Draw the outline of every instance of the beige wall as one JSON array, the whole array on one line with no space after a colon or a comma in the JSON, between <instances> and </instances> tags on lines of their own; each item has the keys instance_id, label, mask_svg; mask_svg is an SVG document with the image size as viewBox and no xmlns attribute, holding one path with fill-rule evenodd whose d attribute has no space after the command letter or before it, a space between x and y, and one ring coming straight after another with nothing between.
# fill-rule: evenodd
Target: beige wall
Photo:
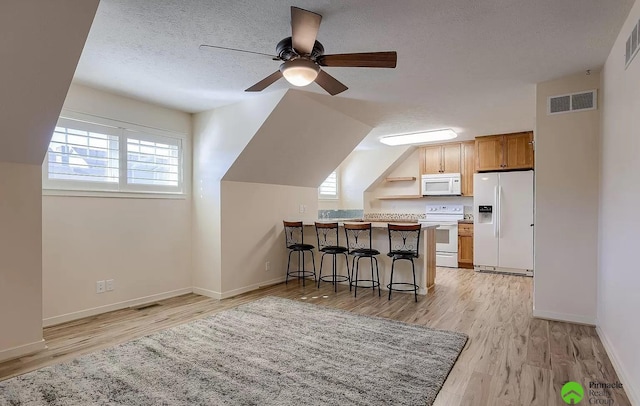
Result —
<instances>
[{"instance_id":1,"label":"beige wall","mask_svg":"<svg viewBox=\"0 0 640 406\"><path fill-rule=\"evenodd\" d=\"M42 337L42 277L41 234L41 169L39 165L16 164L0 162L0 322L0 361L44 348Z\"/></svg>"},{"instance_id":2,"label":"beige wall","mask_svg":"<svg viewBox=\"0 0 640 406\"><path fill-rule=\"evenodd\" d=\"M600 74L595 72L588 76L583 73L537 84L537 116L535 138L536 155L535 194L535 243L534 315L539 317L592 324L596 322L596 304L599 154L600 110L551 115L546 114L548 96L598 89L600 85Z\"/></svg>"},{"instance_id":3,"label":"beige wall","mask_svg":"<svg viewBox=\"0 0 640 406\"><path fill-rule=\"evenodd\" d=\"M49 325L175 295L191 291L191 202L189 182L186 182L187 195L177 199L149 199L114 197L44 196L42 205L43 301L44 324ZM79 85L71 85L62 112L81 112L87 119L99 122L105 119L116 120L123 123L186 134L184 146L185 162L185 179L191 179L190 114L184 113ZM115 279L115 291L96 294L96 280Z\"/></svg>"},{"instance_id":4,"label":"beige wall","mask_svg":"<svg viewBox=\"0 0 640 406\"><path fill-rule=\"evenodd\" d=\"M222 287L223 297L230 296L284 280L287 261L287 252L285 248L283 228L283 220L293 221L312 220L317 219L317 189L313 188L240 182L223 181L221 185L223 214L222 219ZM300 204L306 206L306 213L299 213ZM265 261L270 261L270 271L265 270Z\"/></svg>"},{"instance_id":5,"label":"beige wall","mask_svg":"<svg viewBox=\"0 0 640 406\"><path fill-rule=\"evenodd\" d=\"M636 230L640 229L640 219L637 214L640 197L640 113L640 54L636 56L628 68L624 67L625 42L640 17L640 2L636 2L617 39L603 70L602 148L601 153L600 221L598 289L598 332L633 404L640 405L640 323L636 323L640 302L640 277L638 261L639 238Z\"/></svg>"}]
</instances>

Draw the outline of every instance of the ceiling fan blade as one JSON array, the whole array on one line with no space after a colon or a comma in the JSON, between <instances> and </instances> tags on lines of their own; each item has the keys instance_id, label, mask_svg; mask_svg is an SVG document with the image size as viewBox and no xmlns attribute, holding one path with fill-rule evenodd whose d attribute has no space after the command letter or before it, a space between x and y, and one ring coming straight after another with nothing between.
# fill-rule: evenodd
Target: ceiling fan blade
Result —
<instances>
[{"instance_id":1,"label":"ceiling fan blade","mask_svg":"<svg viewBox=\"0 0 640 406\"><path fill-rule=\"evenodd\" d=\"M326 91L333 96L338 94L348 89L349 88L332 76L322 70L320 70L316 79L314 81Z\"/></svg>"},{"instance_id":2,"label":"ceiling fan blade","mask_svg":"<svg viewBox=\"0 0 640 406\"><path fill-rule=\"evenodd\" d=\"M321 56L317 59L317 63L321 66L336 67L360 67L383 68L395 68L397 63L397 54L394 50L387 52L355 53L343 54L325 55Z\"/></svg>"},{"instance_id":3,"label":"ceiling fan blade","mask_svg":"<svg viewBox=\"0 0 640 406\"><path fill-rule=\"evenodd\" d=\"M258 92L263 90L275 82L282 77L282 73L278 70L249 88L244 91L249 92Z\"/></svg>"},{"instance_id":4,"label":"ceiling fan blade","mask_svg":"<svg viewBox=\"0 0 640 406\"><path fill-rule=\"evenodd\" d=\"M200 50L209 48L226 50L240 52L253 54L262 55L270 57L275 60L281 59L277 56L269 54L251 51L239 49L211 45L205 44L201 44L199 47Z\"/></svg>"},{"instance_id":5,"label":"ceiling fan blade","mask_svg":"<svg viewBox=\"0 0 640 406\"><path fill-rule=\"evenodd\" d=\"M292 43L293 48L302 55L307 55L311 54L315 43L322 17L321 15L297 7L291 6Z\"/></svg>"}]
</instances>

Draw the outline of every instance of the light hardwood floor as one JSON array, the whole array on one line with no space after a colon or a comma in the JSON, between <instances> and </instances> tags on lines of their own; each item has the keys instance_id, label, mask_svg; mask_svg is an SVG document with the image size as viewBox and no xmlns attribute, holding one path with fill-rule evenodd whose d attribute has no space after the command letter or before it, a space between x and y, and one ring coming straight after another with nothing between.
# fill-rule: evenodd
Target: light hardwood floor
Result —
<instances>
[{"instance_id":1,"label":"light hardwood floor","mask_svg":"<svg viewBox=\"0 0 640 406\"><path fill-rule=\"evenodd\" d=\"M219 301L192 294L161 301L158 306L140 310L126 309L46 328L43 333L49 348L43 352L0 364L0 380L68 359L230 308L269 295L278 296L313 303L437 328L463 332L469 335L469 340L438 396L435 405L469 406L476 405L498 406L515 405L564 405L560 398L560 387L570 379L586 385L591 381L615 382L618 378L593 327L541 320L532 318L532 278L492 274L478 274L471 270L439 268L436 288L415 304L412 295L395 293L389 302L384 292L381 298L361 288L356 299L343 284L335 294L330 284L325 282L319 291L310 282L304 287L297 281L265 288L236 297ZM631 405L622 390L612 390L616 405Z\"/></svg>"}]
</instances>

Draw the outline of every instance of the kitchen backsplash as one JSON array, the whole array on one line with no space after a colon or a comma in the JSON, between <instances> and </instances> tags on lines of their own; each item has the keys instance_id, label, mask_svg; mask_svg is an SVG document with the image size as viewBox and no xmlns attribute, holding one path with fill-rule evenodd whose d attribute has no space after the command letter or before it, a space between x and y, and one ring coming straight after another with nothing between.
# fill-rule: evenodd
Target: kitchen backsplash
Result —
<instances>
[{"instance_id":1,"label":"kitchen backsplash","mask_svg":"<svg viewBox=\"0 0 640 406\"><path fill-rule=\"evenodd\" d=\"M347 210L318 210L318 219L345 219L358 218L362 218L364 210L351 209Z\"/></svg>"},{"instance_id":2,"label":"kitchen backsplash","mask_svg":"<svg viewBox=\"0 0 640 406\"><path fill-rule=\"evenodd\" d=\"M378 220L419 220L425 218L426 214L406 213L382 213L375 212L371 213L365 213L363 217L365 220L369 220L373 221Z\"/></svg>"}]
</instances>

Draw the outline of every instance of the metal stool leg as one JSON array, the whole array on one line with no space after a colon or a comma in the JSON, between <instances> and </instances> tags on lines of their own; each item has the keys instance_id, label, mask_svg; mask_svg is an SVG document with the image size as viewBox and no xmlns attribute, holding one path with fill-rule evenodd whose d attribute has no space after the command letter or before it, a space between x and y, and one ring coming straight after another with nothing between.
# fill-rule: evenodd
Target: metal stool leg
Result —
<instances>
[{"instance_id":1,"label":"metal stool leg","mask_svg":"<svg viewBox=\"0 0 640 406\"><path fill-rule=\"evenodd\" d=\"M337 255L334 254L333 257L333 276L334 292L338 293L337 292Z\"/></svg>"},{"instance_id":2,"label":"metal stool leg","mask_svg":"<svg viewBox=\"0 0 640 406\"><path fill-rule=\"evenodd\" d=\"M381 291L380 286L381 288L381 282L379 274L379 270L377 258L373 257L373 258L375 261L376 269L376 273L378 284L378 288L379 298L381 295Z\"/></svg>"},{"instance_id":3,"label":"metal stool leg","mask_svg":"<svg viewBox=\"0 0 640 406\"><path fill-rule=\"evenodd\" d=\"M417 302L417 295L418 287L416 283L415 266L413 259L411 260L412 266L413 276L414 290L415 302Z\"/></svg>"},{"instance_id":4,"label":"metal stool leg","mask_svg":"<svg viewBox=\"0 0 640 406\"><path fill-rule=\"evenodd\" d=\"M304 250L300 250L302 251L299 251L299 259L298 274L299 276L302 275L303 283L303 287L305 286L305 282L306 278L304 272Z\"/></svg>"},{"instance_id":5,"label":"metal stool leg","mask_svg":"<svg viewBox=\"0 0 640 406\"><path fill-rule=\"evenodd\" d=\"M285 281L285 284L288 284L288 279L290 271L290 264L291 256L293 252L292 250L289 251L288 260L287 269L287 273Z\"/></svg>"},{"instance_id":6,"label":"metal stool leg","mask_svg":"<svg viewBox=\"0 0 640 406\"><path fill-rule=\"evenodd\" d=\"M388 285L389 291L388 300L392 299L391 298L392 291L393 277L394 268L396 259L394 258L392 262L392 266L390 276L390 282L389 287Z\"/></svg>"},{"instance_id":7,"label":"metal stool leg","mask_svg":"<svg viewBox=\"0 0 640 406\"><path fill-rule=\"evenodd\" d=\"M359 256L356 262L354 286L354 297L357 297L358 280L359 268L359 260L362 258L360 257Z\"/></svg>"},{"instance_id":8,"label":"metal stool leg","mask_svg":"<svg viewBox=\"0 0 640 406\"><path fill-rule=\"evenodd\" d=\"M318 278L318 290L320 287L320 285L322 273L323 262L325 253L323 253L321 257L321 261Z\"/></svg>"},{"instance_id":9,"label":"metal stool leg","mask_svg":"<svg viewBox=\"0 0 640 406\"><path fill-rule=\"evenodd\" d=\"M314 282L317 281L316 273L315 256L313 252L314 251L310 251L310 253L312 257L313 268Z\"/></svg>"}]
</instances>

